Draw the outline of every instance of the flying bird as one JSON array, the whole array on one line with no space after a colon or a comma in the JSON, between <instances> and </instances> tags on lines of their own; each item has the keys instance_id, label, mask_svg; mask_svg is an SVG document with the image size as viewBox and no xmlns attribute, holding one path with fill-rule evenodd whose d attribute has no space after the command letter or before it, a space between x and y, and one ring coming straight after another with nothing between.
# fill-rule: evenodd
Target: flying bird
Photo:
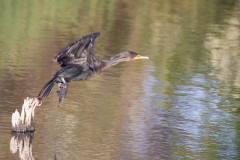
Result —
<instances>
[{"instance_id":1,"label":"flying bird","mask_svg":"<svg viewBox=\"0 0 240 160\"><path fill-rule=\"evenodd\" d=\"M134 52L130 51L125 51L110 57L109 59L103 60L96 57L94 53L94 47L95 39L101 34L98 32L96 32L82 37L74 42L70 43L67 47L63 49L55 56L54 60L60 64L61 68L55 73L50 81L46 83L46 84L41 90L37 97L41 99L48 96L52 89L55 83L57 83L59 89L57 92L59 99L59 103L61 103L62 99L66 96L68 88L68 83L71 81L77 81L86 80L115 65L121 62L129 61L133 60L142 59L150 59L146 56L141 56Z\"/></svg>"}]
</instances>

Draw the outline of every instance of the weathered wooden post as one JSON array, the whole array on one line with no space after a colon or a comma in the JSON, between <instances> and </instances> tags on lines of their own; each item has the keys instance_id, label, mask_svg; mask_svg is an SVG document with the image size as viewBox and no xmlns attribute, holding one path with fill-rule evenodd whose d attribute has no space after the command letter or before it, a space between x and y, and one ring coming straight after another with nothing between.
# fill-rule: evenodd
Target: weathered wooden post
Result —
<instances>
[{"instance_id":1,"label":"weathered wooden post","mask_svg":"<svg viewBox=\"0 0 240 160\"><path fill-rule=\"evenodd\" d=\"M21 115L16 108L15 112L12 115L12 132L17 132L21 133L28 132L33 132L35 131L34 122L34 111L36 107L41 105L42 101L37 98L30 98L28 97L24 99L24 105L23 103L22 108Z\"/></svg>"}]
</instances>

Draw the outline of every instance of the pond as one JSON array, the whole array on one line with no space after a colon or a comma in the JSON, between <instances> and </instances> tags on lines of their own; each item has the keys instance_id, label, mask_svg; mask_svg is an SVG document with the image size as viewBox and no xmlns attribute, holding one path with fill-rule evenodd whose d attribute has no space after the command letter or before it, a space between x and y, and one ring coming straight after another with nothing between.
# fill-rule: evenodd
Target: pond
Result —
<instances>
[{"instance_id":1,"label":"pond","mask_svg":"<svg viewBox=\"0 0 240 160\"><path fill-rule=\"evenodd\" d=\"M129 1L121 0L103 1L65 0L39 1L24 0L24 2L9 0L0 2L0 91L0 159L63 159L106 160L110 159L137 160L149 160L202 159L206 160L233 159L240 159L240 60L240 0L223 0L187 0L179 1L175 0ZM45 83L49 80L60 66L51 61L54 56L69 43L85 35L97 31L101 33L95 44L95 55L104 59L120 52L130 50L149 57L149 60L126 62L115 66L87 81L73 82L69 84L68 94L58 109L57 86L41 106L37 107L35 113L35 123L36 131L30 135L26 135L20 143L16 142L11 134L11 115L16 109L20 110L24 98L36 96Z\"/></svg>"}]
</instances>

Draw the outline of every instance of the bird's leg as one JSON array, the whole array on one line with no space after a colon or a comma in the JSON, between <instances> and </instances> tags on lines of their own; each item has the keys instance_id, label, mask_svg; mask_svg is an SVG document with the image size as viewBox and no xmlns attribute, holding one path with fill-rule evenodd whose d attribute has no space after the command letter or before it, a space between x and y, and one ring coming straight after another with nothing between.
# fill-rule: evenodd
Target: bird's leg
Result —
<instances>
[{"instance_id":1,"label":"bird's leg","mask_svg":"<svg viewBox=\"0 0 240 160\"><path fill-rule=\"evenodd\" d=\"M66 84L66 82L64 78L62 76L61 79L64 84Z\"/></svg>"},{"instance_id":2,"label":"bird's leg","mask_svg":"<svg viewBox=\"0 0 240 160\"><path fill-rule=\"evenodd\" d=\"M58 88L60 89L62 84L63 83L58 83Z\"/></svg>"},{"instance_id":3,"label":"bird's leg","mask_svg":"<svg viewBox=\"0 0 240 160\"><path fill-rule=\"evenodd\" d=\"M64 78L62 78L60 79L64 82L62 83L58 83L58 85L59 91L58 89L57 94L59 98L59 104L60 104L66 95L67 93L68 88L68 84L66 82Z\"/></svg>"}]
</instances>

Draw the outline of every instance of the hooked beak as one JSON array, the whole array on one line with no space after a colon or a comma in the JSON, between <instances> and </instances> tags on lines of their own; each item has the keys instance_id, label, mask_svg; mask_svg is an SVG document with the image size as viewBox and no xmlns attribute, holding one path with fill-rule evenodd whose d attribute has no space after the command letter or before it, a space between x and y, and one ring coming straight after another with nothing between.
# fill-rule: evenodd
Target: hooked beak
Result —
<instances>
[{"instance_id":1,"label":"hooked beak","mask_svg":"<svg viewBox=\"0 0 240 160\"><path fill-rule=\"evenodd\" d=\"M150 58L146 56L136 55L138 56L134 57L134 60L144 59L148 59Z\"/></svg>"}]
</instances>

